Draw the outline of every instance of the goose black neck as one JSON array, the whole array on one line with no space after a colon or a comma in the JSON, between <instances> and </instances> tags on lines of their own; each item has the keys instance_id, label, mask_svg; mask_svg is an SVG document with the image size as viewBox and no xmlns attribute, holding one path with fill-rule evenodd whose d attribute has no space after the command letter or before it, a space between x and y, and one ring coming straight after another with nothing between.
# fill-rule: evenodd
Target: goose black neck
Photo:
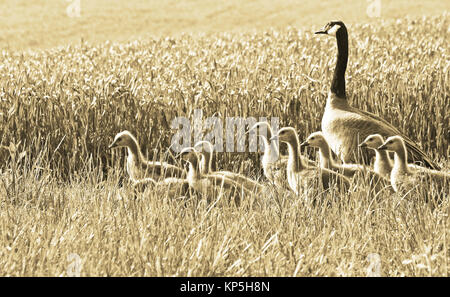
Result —
<instances>
[{"instance_id":1,"label":"goose black neck","mask_svg":"<svg viewBox=\"0 0 450 297\"><path fill-rule=\"evenodd\" d=\"M345 85L345 72L347 67L348 57L348 36L347 29L343 26L336 32L337 46L338 53L337 56L337 60L332 82L331 87L331 92L335 94L340 98L346 98Z\"/></svg>"}]
</instances>

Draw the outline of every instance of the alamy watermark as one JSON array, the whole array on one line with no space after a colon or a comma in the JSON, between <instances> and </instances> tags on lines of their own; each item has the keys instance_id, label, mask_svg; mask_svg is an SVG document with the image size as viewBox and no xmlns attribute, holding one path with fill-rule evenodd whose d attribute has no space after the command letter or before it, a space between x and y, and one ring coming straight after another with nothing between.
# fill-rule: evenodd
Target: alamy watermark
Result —
<instances>
[{"instance_id":1,"label":"alamy watermark","mask_svg":"<svg viewBox=\"0 0 450 297\"><path fill-rule=\"evenodd\" d=\"M82 268L82 260L79 255L75 253L72 253L67 256L68 267L67 265L67 268L66 273L68 277L80 277Z\"/></svg>"},{"instance_id":2,"label":"alamy watermark","mask_svg":"<svg viewBox=\"0 0 450 297\"><path fill-rule=\"evenodd\" d=\"M369 263L369 265L366 270L366 276L369 277L381 277L381 258L379 254L375 253L372 253L367 256L367 260Z\"/></svg>"},{"instance_id":3,"label":"alamy watermark","mask_svg":"<svg viewBox=\"0 0 450 297\"><path fill-rule=\"evenodd\" d=\"M381 0L367 0L368 4L366 11L367 15L371 18L377 18L381 16Z\"/></svg>"},{"instance_id":4,"label":"alamy watermark","mask_svg":"<svg viewBox=\"0 0 450 297\"><path fill-rule=\"evenodd\" d=\"M194 144L200 141L210 141L214 146L214 151L219 152L246 152L247 136L248 138L248 152L264 151L264 142L257 136L263 136L268 140L267 126L263 125L257 130L248 131L252 126L258 122L268 122L274 135L279 131L279 117L273 117L269 120L265 117L260 117L258 120L254 117L228 117L223 120L217 117L209 117L203 120L203 113L201 109L195 109L193 115L193 124L187 117L177 117L171 121L171 128L178 130L172 138L171 143L171 149L176 152L181 152L184 148L192 146L192 139Z\"/></svg>"},{"instance_id":5,"label":"alamy watermark","mask_svg":"<svg viewBox=\"0 0 450 297\"><path fill-rule=\"evenodd\" d=\"M76 18L81 16L81 0L65 0L65 1L70 3L66 8L66 15L72 18Z\"/></svg>"}]
</instances>

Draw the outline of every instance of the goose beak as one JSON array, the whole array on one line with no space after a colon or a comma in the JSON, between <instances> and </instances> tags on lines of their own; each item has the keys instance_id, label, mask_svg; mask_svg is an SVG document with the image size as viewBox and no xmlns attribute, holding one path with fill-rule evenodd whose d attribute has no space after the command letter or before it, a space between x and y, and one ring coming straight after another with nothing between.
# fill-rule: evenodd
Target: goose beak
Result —
<instances>
[{"instance_id":1,"label":"goose beak","mask_svg":"<svg viewBox=\"0 0 450 297\"><path fill-rule=\"evenodd\" d=\"M116 145L114 141L113 143L108 146L108 149L111 149L116 147Z\"/></svg>"},{"instance_id":2,"label":"goose beak","mask_svg":"<svg viewBox=\"0 0 450 297\"><path fill-rule=\"evenodd\" d=\"M376 149L379 150L387 150L387 146L385 145L381 145L383 146L380 146Z\"/></svg>"},{"instance_id":3,"label":"goose beak","mask_svg":"<svg viewBox=\"0 0 450 297\"><path fill-rule=\"evenodd\" d=\"M279 139L278 135L276 135L272 136L269 140L270 141L279 140Z\"/></svg>"},{"instance_id":4,"label":"goose beak","mask_svg":"<svg viewBox=\"0 0 450 297\"><path fill-rule=\"evenodd\" d=\"M366 143L363 143L359 144L359 147L362 148L366 148L367 146L367 144Z\"/></svg>"},{"instance_id":5,"label":"goose beak","mask_svg":"<svg viewBox=\"0 0 450 297\"><path fill-rule=\"evenodd\" d=\"M308 147L309 146L309 142L307 141L306 141L302 143L301 142L300 147Z\"/></svg>"},{"instance_id":6,"label":"goose beak","mask_svg":"<svg viewBox=\"0 0 450 297\"><path fill-rule=\"evenodd\" d=\"M328 32L327 31L322 29L322 30L317 31L313 34L328 34Z\"/></svg>"},{"instance_id":7,"label":"goose beak","mask_svg":"<svg viewBox=\"0 0 450 297\"><path fill-rule=\"evenodd\" d=\"M258 124L253 125L250 129L247 130L249 131L246 131L245 135L249 134L250 132L256 130L258 128Z\"/></svg>"}]
</instances>

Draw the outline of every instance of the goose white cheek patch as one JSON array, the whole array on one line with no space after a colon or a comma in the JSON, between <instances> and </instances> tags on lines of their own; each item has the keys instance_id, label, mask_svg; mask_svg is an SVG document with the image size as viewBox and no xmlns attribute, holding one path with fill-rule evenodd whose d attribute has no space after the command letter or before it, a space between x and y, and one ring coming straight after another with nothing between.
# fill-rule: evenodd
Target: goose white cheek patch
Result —
<instances>
[{"instance_id":1,"label":"goose white cheek patch","mask_svg":"<svg viewBox=\"0 0 450 297\"><path fill-rule=\"evenodd\" d=\"M339 25L335 25L327 31L328 35L331 35L336 36L336 32L342 27Z\"/></svg>"}]
</instances>

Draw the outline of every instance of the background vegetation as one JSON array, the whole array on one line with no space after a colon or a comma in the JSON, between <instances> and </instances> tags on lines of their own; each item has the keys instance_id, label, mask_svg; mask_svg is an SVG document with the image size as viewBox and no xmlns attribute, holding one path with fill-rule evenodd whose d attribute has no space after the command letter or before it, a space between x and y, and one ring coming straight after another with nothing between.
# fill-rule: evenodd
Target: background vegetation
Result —
<instances>
[{"instance_id":1,"label":"background vegetation","mask_svg":"<svg viewBox=\"0 0 450 297\"><path fill-rule=\"evenodd\" d=\"M303 197L294 197L286 191L268 193L263 197L252 197L240 209L230 206L210 207L196 200L175 199L167 195L167 189L146 192L135 198L124 182L123 150L107 151L107 146L117 132L127 129L136 134L144 151L152 158L163 158L175 163L167 149L174 131L170 129L170 121L177 116L192 118L193 109L201 108L204 116L279 117L281 125L296 126L301 140L319 127L334 65L336 48L334 39L314 36L309 29L285 28L251 32L214 33L200 36L188 34L127 42L83 42L52 49L27 51L3 50L0 55L0 239L0 271L2 275L67 275L68 255L76 252L82 259L81 275L216 275L220 276L261 275L365 275L370 264L367 258L370 253L380 254L383 275L449 275L449 199L434 209L424 204L421 196L408 199L387 193L374 197L362 183L346 196L326 195L315 208ZM448 169L450 127L449 122L450 64L448 38L450 20L447 13L439 16L413 17L349 25L350 39L350 57L347 75L348 94L352 104L382 116L419 143L443 167ZM250 153L234 154L227 153L217 156L217 167L243 172L260 179L259 155Z\"/></svg>"}]
</instances>

